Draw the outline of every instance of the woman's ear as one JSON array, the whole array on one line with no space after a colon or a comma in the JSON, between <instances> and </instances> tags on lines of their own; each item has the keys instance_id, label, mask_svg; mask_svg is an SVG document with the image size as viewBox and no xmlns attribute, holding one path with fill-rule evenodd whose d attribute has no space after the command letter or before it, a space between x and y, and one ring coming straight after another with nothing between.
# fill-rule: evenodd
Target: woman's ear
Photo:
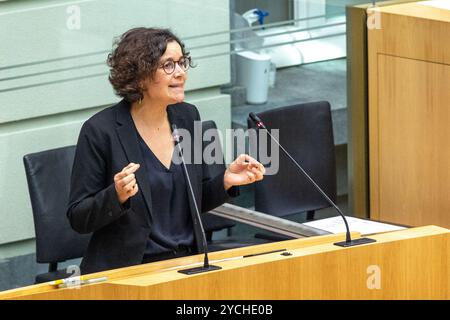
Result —
<instances>
[{"instance_id":1,"label":"woman's ear","mask_svg":"<svg viewBox=\"0 0 450 320\"><path fill-rule=\"evenodd\" d=\"M139 85L141 89L143 92L146 91L151 84L155 83L155 77L154 75L150 75L140 81Z\"/></svg>"},{"instance_id":2,"label":"woman's ear","mask_svg":"<svg viewBox=\"0 0 450 320\"><path fill-rule=\"evenodd\" d=\"M150 82L149 78L146 78L139 81L139 89L142 94L147 91L148 86Z\"/></svg>"},{"instance_id":3,"label":"woman's ear","mask_svg":"<svg viewBox=\"0 0 450 320\"><path fill-rule=\"evenodd\" d=\"M139 86L139 90L142 92L144 92L147 86L146 83L146 79L141 79L143 80L140 80L138 84Z\"/></svg>"}]
</instances>

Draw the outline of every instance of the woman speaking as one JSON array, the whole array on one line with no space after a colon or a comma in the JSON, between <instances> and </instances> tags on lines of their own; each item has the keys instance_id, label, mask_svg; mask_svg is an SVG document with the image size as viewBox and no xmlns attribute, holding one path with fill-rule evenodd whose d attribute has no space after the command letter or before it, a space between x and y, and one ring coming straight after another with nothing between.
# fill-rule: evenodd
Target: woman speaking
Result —
<instances>
[{"instance_id":1,"label":"woman speaking","mask_svg":"<svg viewBox=\"0 0 450 320\"><path fill-rule=\"evenodd\" d=\"M182 42L168 29L135 28L122 35L115 45L107 61L110 68L109 79L117 95L123 98L118 104L105 109L91 117L82 126L78 140L72 173L70 196L67 215L74 230L80 233L93 233L80 267L83 274L194 254L203 251L201 243L201 233L187 179L179 161L174 161L176 151L171 129L173 125L194 135L194 123L201 119L195 106L184 102L184 88L191 59ZM207 164L202 160L200 164L191 163L187 164L196 202L201 212L206 212L222 204L230 197L238 194L237 186L251 183L263 179L264 167L249 155L241 155L231 163L224 173L214 177L209 176Z\"/></svg>"}]
</instances>

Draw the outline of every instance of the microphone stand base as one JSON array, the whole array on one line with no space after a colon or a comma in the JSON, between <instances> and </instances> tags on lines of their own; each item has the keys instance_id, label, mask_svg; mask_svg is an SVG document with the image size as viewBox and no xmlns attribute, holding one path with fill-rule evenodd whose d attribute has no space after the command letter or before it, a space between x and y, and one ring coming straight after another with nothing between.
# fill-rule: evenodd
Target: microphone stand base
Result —
<instances>
[{"instance_id":1,"label":"microphone stand base","mask_svg":"<svg viewBox=\"0 0 450 320\"><path fill-rule=\"evenodd\" d=\"M210 265L206 267L204 266L187 269L177 271L180 273L182 273L188 275L196 274L206 272L218 270L222 269L221 267L212 265Z\"/></svg>"},{"instance_id":2,"label":"microphone stand base","mask_svg":"<svg viewBox=\"0 0 450 320\"><path fill-rule=\"evenodd\" d=\"M352 240L349 242L345 241L334 243L334 245L342 247L350 247L365 244L376 242L376 240L368 238L360 238Z\"/></svg>"}]
</instances>

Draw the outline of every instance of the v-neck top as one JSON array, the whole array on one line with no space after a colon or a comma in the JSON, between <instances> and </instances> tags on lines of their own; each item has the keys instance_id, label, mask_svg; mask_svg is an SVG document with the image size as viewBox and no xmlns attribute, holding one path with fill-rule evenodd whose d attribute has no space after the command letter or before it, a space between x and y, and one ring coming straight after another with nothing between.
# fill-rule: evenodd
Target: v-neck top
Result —
<instances>
[{"instance_id":1,"label":"v-neck top","mask_svg":"<svg viewBox=\"0 0 450 320\"><path fill-rule=\"evenodd\" d=\"M176 250L181 246L194 246L194 234L192 218L189 208L189 201L187 191L187 186L181 164L177 164L172 161L169 169L163 165L136 130L139 140L139 144L147 171L151 190L153 222L151 232L148 239L146 248L145 255L157 254L166 252Z\"/></svg>"}]
</instances>

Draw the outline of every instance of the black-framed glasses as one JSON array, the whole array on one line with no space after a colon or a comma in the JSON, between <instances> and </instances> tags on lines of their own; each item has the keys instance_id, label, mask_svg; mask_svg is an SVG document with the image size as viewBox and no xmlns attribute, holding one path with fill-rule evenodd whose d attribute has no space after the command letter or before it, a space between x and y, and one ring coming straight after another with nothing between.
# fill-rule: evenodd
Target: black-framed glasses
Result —
<instances>
[{"instance_id":1,"label":"black-framed glasses","mask_svg":"<svg viewBox=\"0 0 450 320\"><path fill-rule=\"evenodd\" d=\"M187 71L189 69L191 62L191 58L189 57L181 57L178 61L170 60L165 61L164 63L159 66L164 70L166 74L170 75L171 74L175 71L176 65L177 63L183 71Z\"/></svg>"}]
</instances>

